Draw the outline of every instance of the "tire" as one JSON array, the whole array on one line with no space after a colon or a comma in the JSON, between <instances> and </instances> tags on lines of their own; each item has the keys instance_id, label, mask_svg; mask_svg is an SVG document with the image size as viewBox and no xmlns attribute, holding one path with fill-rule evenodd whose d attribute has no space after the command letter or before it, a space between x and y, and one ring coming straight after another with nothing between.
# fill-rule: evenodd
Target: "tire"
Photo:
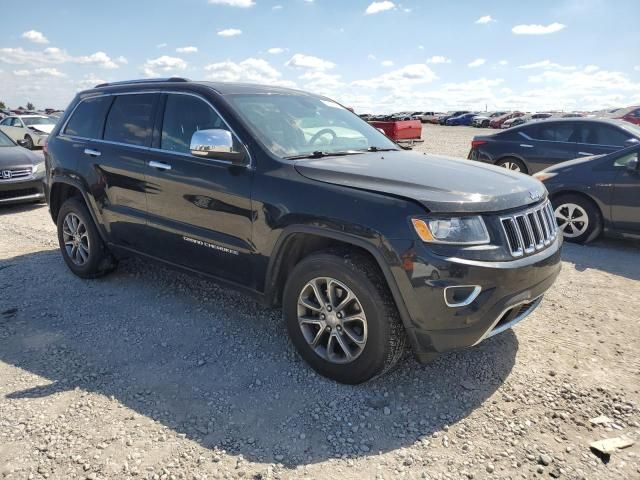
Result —
<instances>
[{"instance_id":1,"label":"tire","mask_svg":"<svg viewBox=\"0 0 640 480\"><path fill-rule=\"evenodd\" d=\"M27 134L24 138L25 142L26 142L24 147L30 150L33 150L34 148L34 144L33 140L31 136Z\"/></svg>"},{"instance_id":2,"label":"tire","mask_svg":"<svg viewBox=\"0 0 640 480\"><path fill-rule=\"evenodd\" d=\"M565 240L571 242L583 244L593 241L601 234L603 225L602 215L598 207L589 199L581 195L573 194L565 194L554 198L552 202L556 220Z\"/></svg>"},{"instance_id":3,"label":"tire","mask_svg":"<svg viewBox=\"0 0 640 480\"><path fill-rule=\"evenodd\" d=\"M390 371L404 355L406 348L406 334L394 302L383 277L376 266L366 256L352 253L323 252L310 255L296 265L286 283L283 299L283 312L289 335L300 356L319 374L344 384L359 384ZM314 281L323 295L323 287L329 284L330 279L334 302L328 301L325 309L318 308L317 297L312 298L314 290L309 285ZM347 290L356 297L342 305L342 309L334 307L346 298ZM316 310L309 309L300 303L304 297L306 304L316 304ZM339 336L352 354L351 360L346 355ZM313 319L314 323L300 322L299 316ZM344 325L340 318L359 318ZM318 346L314 349L311 342L318 339ZM326 321L320 324L319 316L325 316ZM360 340L360 346L349 338Z\"/></svg>"},{"instance_id":4,"label":"tire","mask_svg":"<svg viewBox=\"0 0 640 480\"><path fill-rule=\"evenodd\" d=\"M512 157L506 157L497 161L494 165L506 168L512 171L519 172L526 174L528 174L528 170L525 164L520 160L516 158Z\"/></svg>"},{"instance_id":5,"label":"tire","mask_svg":"<svg viewBox=\"0 0 640 480\"><path fill-rule=\"evenodd\" d=\"M91 216L83 200L76 198L67 199L60 209L57 219L58 240L63 258L70 270L76 275L82 278L96 278L104 275L115 269L117 262L108 250L99 234Z\"/></svg>"}]
</instances>

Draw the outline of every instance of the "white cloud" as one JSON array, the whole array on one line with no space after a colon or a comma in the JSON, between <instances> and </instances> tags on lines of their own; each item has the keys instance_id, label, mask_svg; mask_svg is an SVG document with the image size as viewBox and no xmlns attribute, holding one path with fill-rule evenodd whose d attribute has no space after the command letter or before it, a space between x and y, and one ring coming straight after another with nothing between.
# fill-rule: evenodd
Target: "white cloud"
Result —
<instances>
[{"instance_id":1,"label":"white cloud","mask_svg":"<svg viewBox=\"0 0 640 480\"><path fill-rule=\"evenodd\" d=\"M194 46L187 46L185 47L180 47L176 48L176 52L179 53L196 53L198 52L198 48Z\"/></svg>"},{"instance_id":2,"label":"white cloud","mask_svg":"<svg viewBox=\"0 0 640 480\"><path fill-rule=\"evenodd\" d=\"M394 62L391 60L384 60L386 61L382 61L381 64L384 67L390 67L394 65Z\"/></svg>"},{"instance_id":3,"label":"white cloud","mask_svg":"<svg viewBox=\"0 0 640 480\"><path fill-rule=\"evenodd\" d=\"M123 56L118 56L115 61L118 63L123 64L128 64L128 62L127 58Z\"/></svg>"},{"instance_id":4,"label":"white cloud","mask_svg":"<svg viewBox=\"0 0 640 480\"><path fill-rule=\"evenodd\" d=\"M115 69L119 68L118 64L113 60L104 52L97 52L93 54L88 56L83 56L75 58L75 63L83 64L88 65L94 65L102 68L109 69Z\"/></svg>"},{"instance_id":5,"label":"white cloud","mask_svg":"<svg viewBox=\"0 0 640 480\"><path fill-rule=\"evenodd\" d=\"M515 25L512 29L513 34L531 35L539 35L555 33L564 29L566 25L559 23L555 22L548 25L532 24Z\"/></svg>"},{"instance_id":6,"label":"white cloud","mask_svg":"<svg viewBox=\"0 0 640 480\"><path fill-rule=\"evenodd\" d=\"M157 76L163 73L167 73L185 70L188 64L181 58L163 55L163 56L153 59L147 60L143 66L143 72L146 76L151 77Z\"/></svg>"},{"instance_id":7,"label":"white cloud","mask_svg":"<svg viewBox=\"0 0 640 480\"><path fill-rule=\"evenodd\" d=\"M286 62L286 66L297 68L301 68L313 70L326 70L334 68L336 66L333 62L316 57L308 55L300 54L299 53L294 55Z\"/></svg>"},{"instance_id":8,"label":"white cloud","mask_svg":"<svg viewBox=\"0 0 640 480\"><path fill-rule=\"evenodd\" d=\"M427 59L426 63L433 64L440 64L451 63L451 59L448 58L444 56L435 55L428 59Z\"/></svg>"},{"instance_id":9,"label":"white cloud","mask_svg":"<svg viewBox=\"0 0 640 480\"><path fill-rule=\"evenodd\" d=\"M490 16L492 15L484 15L486 16L482 16L475 21L476 24L488 24L494 22L496 22L497 21Z\"/></svg>"},{"instance_id":10,"label":"white cloud","mask_svg":"<svg viewBox=\"0 0 640 480\"><path fill-rule=\"evenodd\" d=\"M576 66L565 66L555 63L554 63L549 60L544 60L537 62L518 66L519 69L535 69L554 70L558 70L571 71L576 70Z\"/></svg>"},{"instance_id":11,"label":"white cloud","mask_svg":"<svg viewBox=\"0 0 640 480\"><path fill-rule=\"evenodd\" d=\"M164 48L168 46L168 44L166 43L161 43L156 45L157 48Z\"/></svg>"},{"instance_id":12,"label":"white cloud","mask_svg":"<svg viewBox=\"0 0 640 480\"><path fill-rule=\"evenodd\" d=\"M272 47L274 48L270 48L266 51L270 54L280 54L284 52L285 50L285 49L278 47Z\"/></svg>"},{"instance_id":13,"label":"white cloud","mask_svg":"<svg viewBox=\"0 0 640 480\"><path fill-rule=\"evenodd\" d=\"M272 8L272 10L279 10L283 9L283 6L281 5L274 5Z\"/></svg>"},{"instance_id":14,"label":"white cloud","mask_svg":"<svg viewBox=\"0 0 640 480\"><path fill-rule=\"evenodd\" d=\"M30 30L22 33L21 37L33 43L42 44L46 44L50 43L48 39L40 32L35 30Z\"/></svg>"},{"instance_id":15,"label":"white cloud","mask_svg":"<svg viewBox=\"0 0 640 480\"><path fill-rule=\"evenodd\" d=\"M74 63L84 65L92 65L107 69L117 69L120 65L104 52L97 52L93 54L84 56L71 56L66 51L53 47L49 47L41 51L25 50L21 48L0 48L0 61L6 63L20 65L42 66L55 64ZM121 64L124 57L120 57L117 59Z\"/></svg>"},{"instance_id":16,"label":"white cloud","mask_svg":"<svg viewBox=\"0 0 640 480\"><path fill-rule=\"evenodd\" d=\"M413 86L419 84L431 82L437 78L431 69L425 64L411 64L403 67L370 79L353 81L352 86L375 89L400 89Z\"/></svg>"},{"instance_id":17,"label":"white cloud","mask_svg":"<svg viewBox=\"0 0 640 480\"><path fill-rule=\"evenodd\" d=\"M209 0L209 4L229 6L233 7L246 8L252 7L256 3L252 0Z\"/></svg>"},{"instance_id":18,"label":"white cloud","mask_svg":"<svg viewBox=\"0 0 640 480\"><path fill-rule=\"evenodd\" d=\"M15 76L24 77L42 76L55 77L64 77L67 75L53 67L42 67L31 70L25 70L27 69L19 70L14 70L13 73Z\"/></svg>"},{"instance_id":19,"label":"white cloud","mask_svg":"<svg viewBox=\"0 0 640 480\"><path fill-rule=\"evenodd\" d=\"M368 54L367 57L370 60L376 60L376 56L373 54Z\"/></svg>"},{"instance_id":20,"label":"white cloud","mask_svg":"<svg viewBox=\"0 0 640 480\"><path fill-rule=\"evenodd\" d=\"M230 37L237 36L242 34L242 30L234 28L229 28L219 31L218 31L217 35L219 36L226 37Z\"/></svg>"},{"instance_id":21,"label":"white cloud","mask_svg":"<svg viewBox=\"0 0 640 480\"><path fill-rule=\"evenodd\" d=\"M640 65L636 65L634 68L635 71L640 71Z\"/></svg>"},{"instance_id":22,"label":"white cloud","mask_svg":"<svg viewBox=\"0 0 640 480\"><path fill-rule=\"evenodd\" d=\"M506 60L501 60L497 63L501 66L505 66L509 64L510 63Z\"/></svg>"},{"instance_id":23,"label":"white cloud","mask_svg":"<svg viewBox=\"0 0 640 480\"><path fill-rule=\"evenodd\" d=\"M107 83L107 81L101 78L96 76L95 74L91 73L92 74L85 75L82 80L77 81L77 86L80 90L84 90L91 89L100 84Z\"/></svg>"},{"instance_id":24,"label":"white cloud","mask_svg":"<svg viewBox=\"0 0 640 480\"><path fill-rule=\"evenodd\" d=\"M208 72L206 78L210 80L230 82L246 82L286 86L291 87L296 85L293 82L281 80L282 74L265 60L254 58L248 58L238 63L231 61L220 62L207 65L203 68Z\"/></svg>"},{"instance_id":25,"label":"white cloud","mask_svg":"<svg viewBox=\"0 0 640 480\"><path fill-rule=\"evenodd\" d=\"M387 0L381 1L375 1L370 4L367 8L365 12L366 15L374 14L393 9L395 8L395 4L391 1Z\"/></svg>"},{"instance_id":26,"label":"white cloud","mask_svg":"<svg viewBox=\"0 0 640 480\"><path fill-rule=\"evenodd\" d=\"M468 67L470 68L474 68L479 67L485 64L486 62L486 60L482 58L478 58L472 61L473 62L468 63Z\"/></svg>"}]
</instances>

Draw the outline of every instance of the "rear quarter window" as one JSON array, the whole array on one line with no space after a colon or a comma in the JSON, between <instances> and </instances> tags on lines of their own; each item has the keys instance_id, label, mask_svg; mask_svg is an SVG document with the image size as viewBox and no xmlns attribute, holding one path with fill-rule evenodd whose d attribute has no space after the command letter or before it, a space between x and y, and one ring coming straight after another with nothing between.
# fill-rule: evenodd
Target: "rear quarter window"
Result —
<instances>
[{"instance_id":1,"label":"rear quarter window","mask_svg":"<svg viewBox=\"0 0 640 480\"><path fill-rule=\"evenodd\" d=\"M104 118L112 100L111 96L103 96L83 100L74 111L64 130L63 134L92 139L100 139L102 135L101 129L104 122Z\"/></svg>"}]
</instances>

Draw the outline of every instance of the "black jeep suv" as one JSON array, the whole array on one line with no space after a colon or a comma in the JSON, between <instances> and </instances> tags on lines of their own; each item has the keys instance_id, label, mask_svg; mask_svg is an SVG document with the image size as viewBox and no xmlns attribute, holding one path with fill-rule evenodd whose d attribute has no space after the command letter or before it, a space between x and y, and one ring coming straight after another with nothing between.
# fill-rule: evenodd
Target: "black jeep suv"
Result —
<instances>
[{"instance_id":1,"label":"black jeep suv","mask_svg":"<svg viewBox=\"0 0 640 480\"><path fill-rule=\"evenodd\" d=\"M281 305L289 335L301 356L319 373L343 383L361 383L390 369L401 357L408 342L419 360L427 361L446 351L470 346L511 327L534 310L559 273L561 240L543 184L533 178L485 164L405 151L347 109L327 98L278 87L202 82L175 78L104 84L78 94L51 135L46 150L46 192L51 215L57 225L62 257L76 275L89 279L110 272L121 257L136 254L205 275L246 291L269 305Z\"/></svg>"}]
</instances>

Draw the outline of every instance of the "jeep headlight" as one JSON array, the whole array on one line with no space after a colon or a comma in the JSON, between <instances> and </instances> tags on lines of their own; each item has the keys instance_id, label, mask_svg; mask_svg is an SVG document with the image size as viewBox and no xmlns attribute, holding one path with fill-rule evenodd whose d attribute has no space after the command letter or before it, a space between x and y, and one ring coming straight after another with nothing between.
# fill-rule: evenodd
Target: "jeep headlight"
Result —
<instances>
[{"instance_id":1,"label":"jeep headlight","mask_svg":"<svg viewBox=\"0 0 640 480\"><path fill-rule=\"evenodd\" d=\"M482 217L478 216L462 216L460 217L442 217L420 218L413 218L412 221L413 226L420 239L429 243L452 244L466 245L487 244L491 240Z\"/></svg>"},{"instance_id":2,"label":"jeep headlight","mask_svg":"<svg viewBox=\"0 0 640 480\"><path fill-rule=\"evenodd\" d=\"M32 170L32 174L35 175L36 173L41 172L45 170L45 166L44 162L41 162L34 165L33 164Z\"/></svg>"}]
</instances>

